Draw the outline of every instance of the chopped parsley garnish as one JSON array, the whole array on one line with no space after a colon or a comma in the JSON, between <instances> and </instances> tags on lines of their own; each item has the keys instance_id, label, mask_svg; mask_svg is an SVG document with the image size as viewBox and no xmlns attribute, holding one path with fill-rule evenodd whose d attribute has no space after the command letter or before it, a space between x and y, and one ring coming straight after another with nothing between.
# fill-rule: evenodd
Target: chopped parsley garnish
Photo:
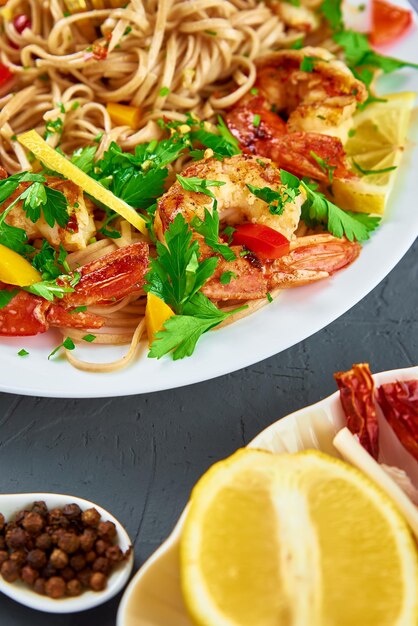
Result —
<instances>
[{"instance_id":1,"label":"chopped parsley garnish","mask_svg":"<svg viewBox=\"0 0 418 626\"><path fill-rule=\"evenodd\" d=\"M184 306L197 292L214 273L218 261L217 257L211 257L199 262L200 252L198 242L192 239L193 234L182 214L178 214L165 233L165 245L158 241L156 242L157 258L150 258L150 269L146 276L145 291L150 292L162 299L178 314L183 313Z\"/></svg>"},{"instance_id":2,"label":"chopped parsley garnish","mask_svg":"<svg viewBox=\"0 0 418 626\"><path fill-rule=\"evenodd\" d=\"M220 275L219 279L221 284L225 285L229 284L232 280L237 278L237 276L234 272L230 271L225 271Z\"/></svg>"},{"instance_id":3,"label":"chopped parsley garnish","mask_svg":"<svg viewBox=\"0 0 418 626\"><path fill-rule=\"evenodd\" d=\"M348 137L350 138L354 137L356 133L356 129L353 128L348 131Z\"/></svg>"},{"instance_id":4,"label":"chopped parsley garnish","mask_svg":"<svg viewBox=\"0 0 418 626\"><path fill-rule=\"evenodd\" d=\"M65 272L70 273L70 269L66 260L68 254L62 244L60 244L60 248L58 252L45 240L43 240L41 250L33 257L32 264L41 274L43 280L49 280L57 278Z\"/></svg>"},{"instance_id":5,"label":"chopped parsley garnish","mask_svg":"<svg viewBox=\"0 0 418 626\"><path fill-rule=\"evenodd\" d=\"M298 50L303 48L304 46L304 41L303 37L299 37L290 47L290 49L294 49Z\"/></svg>"},{"instance_id":6,"label":"chopped parsley garnish","mask_svg":"<svg viewBox=\"0 0 418 626\"><path fill-rule=\"evenodd\" d=\"M170 88L166 87L161 87L161 89L159 91L159 95L162 97L167 96L170 92Z\"/></svg>"},{"instance_id":7,"label":"chopped parsley garnish","mask_svg":"<svg viewBox=\"0 0 418 626\"><path fill-rule=\"evenodd\" d=\"M29 353L26 349L22 348L22 349L17 352L19 353L17 353L19 357L24 357L29 355Z\"/></svg>"},{"instance_id":8,"label":"chopped parsley garnish","mask_svg":"<svg viewBox=\"0 0 418 626\"><path fill-rule=\"evenodd\" d=\"M269 212L274 215L281 215L283 212L287 203L295 201L296 196L300 194L299 188L294 188L284 185L277 191L267 187L262 188L247 184L248 189L258 198L264 201L268 204Z\"/></svg>"},{"instance_id":9,"label":"chopped parsley garnish","mask_svg":"<svg viewBox=\"0 0 418 626\"><path fill-rule=\"evenodd\" d=\"M230 226L226 226L223 231L223 235L227 237L228 239L228 243L231 244L233 236L233 234L236 230L234 227Z\"/></svg>"},{"instance_id":10,"label":"chopped parsley garnish","mask_svg":"<svg viewBox=\"0 0 418 626\"><path fill-rule=\"evenodd\" d=\"M162 299L177 313L165 322L163 330L157 333L150 350L149 357L157 359L170 352L175 360L191 355L200 336L223 321L231 312L225 313L219 310L200 290L214 272L219 259L215 256L200 261L200 249L197 241L192 240L193 234L182 214L178 214L165 233L166 245L156 241L157 257L150 260L150 269L146 276L145 291L153 293Z\"/></svg>"},{"instance_id":11,"label":"chopped parsley garnish","mask_svg":"<svg viewBox=\"0 0 418 626\"><path fill-rule=\"evenodd\" d=\"M254 114L253 118L253 122L252 122L254 127L258 127L259 126L261 121L261 117L260 114Z\"/></svg>"},{"instance_id":12,"label":"chopped parsley garnish","mask_svg":"<svg viewBox=\"0 0 418 626\"><path fill-rule=\"evenodd\" d=\"M209 187L219 187L227 184L223 181L219 181L213 180L202 179L198 177L184 177L178 174L177 173L176 177L178 181L185 190L195 192L202 193L206 195L215 200L216 200L215 196Z\"/></svg>"},{"instance_id":13,"label":"chopped parsley garnish","mask_svg":"<svg viewBox=\"0 0 418 626\"><path fill-rule=\"evenodd\" d=\"M321 58L312 56L304 56L300 64L300 70L303 71L310 73L314 71L315 63L318 61L324 61Z\"/></svg>"},{"instance_id":14,"label":"chopped parsley garnish","mask_svg":"<svg viewBox=\"0 0 418 626\"><path fill-rule=\"evenodd\" d=\"M96 335L91 334L87 334L81 338L85 341L91 343L96 339Z\"/></svg>"},{"instance_id":15,"label":"chopped parsley garnish","mask_svg":"<svg viewBox=\"0 0 418 626\"><path fill-rule=\"evenodd\" d=\"M316 183L310 183L303 179L301 181L295 176L284 170L280 170L281 181L290 188L295 190L301 187L304 191L306 195L306 199L302 206L301 217L308 226L314 226L318 224L324 225L330 233L336 237L340 238L344 236L350 241L364 241L369 239L371 232L376 229L380 222L381 218L372 216L364 213L355 213L344 211L327 199L323 193L317 191L317 187Z\"/></svg>"},{"instance_id":16,"label":"chopped parsley garnish","mask_svg":"<svg viewBox=\"0 0 418 626\"><path fill-rule=\"evenodd\" d=\"M33 222L39 219L42 209L46 221L52 228L56 220L59 225L65 227L68 222L67 203L66 197L60 192L46 186L46 178L42 175L29 172L23 172L9 177L0 181L0 205L15 193L21 183L32 183L23 190L3 212L0 217L0 243L25 256L33 252L33 248L27 245L27 235L23 229L6 224L5 220L8 214L18 202L22 201L22 208Z\"/></svg>"},{"instance_id":17,"label":"chopped parsley garnish","mask_svg":"<svg viewBox=\"0 0 418 626\"><path fill-rule=\"evenodd\" d=\"M250 94L256 96L254 95L258 95L259 91L258 88L254 87L250 89Z\"/></svg>"},{"instance_id":18,"label":"chopped parsley garnish","mask_svg":"<svg viewBox=\"0 0 418 626\"><path fill-rule=\"evenodd\" d=\"M26 291L33 294L41 297L49 301L53 301L55 297L56 298L63 298L65 294L74 292L73 285L69 284L71 286L65 285L61 285L52 279L48 281L42 281L29 286L22 288Z\"/></svg>"},{"instance_id":19,"label":"chopped parsley garnish","mask_svg":"<svg viewBox=\"0 0 418 626\"><path fill-rule=\"evenodd\" d=\"M334 172L336 168L336 166L332 166L327 163L327 160L322 159L322 158L313 151L310 152L311 157L315 160L322 170L322 171L328 175L329 182L332 183L333 179Z\"/></svg>"},{"instance_id":20,"label":"chopped parsley garnish","mask_svg":"<svg viewBox=\"0 0 418 626\"><path fill-rule=\"evenodd\" d=\"M19 291L18 289L6 290L8 289L3 289L1 290L0 291L0 309L1 309L7 306Z\"/></svg>"},{"instance_id":21,"label":"chopped parsley garnish","mask_svg":"<svg viewBox=\"0 0 418 626\"><path fill-rule=\"evenodd\" d=\"M221 243L219 240L219 216L218 211L214 208L212 213L205 207L205 217L202 221L196 214L191 221L192 228L198 233L203 236L206 244L213 250L222 256L226 261L232 261L236 259L236 256L232 249L225 243Z\"/></svg>"},{"instance_id":22,"label":"chopped parsley garnish","mask_svg":"<svg viewBox=\"0 0 418 626\"><path fill-rule=\"evenodd\" d=\"M75 349L75 345L72 339L68 337L66 338L65 338L63 342L56 347L48 356L48 360L49 360L62 348L64 348L71 351Z\"/></svg>"},{"instance_id":23,"label":"chopped parsley garnish","mask_svg":"<svg viewBox=\"0 0 418 626\"><path fill-rule=\"evenodd\" d=\"M59 117L54 120L48 120L45 125L45 131L44 138L47 139L55 134L62 134L64 125L63 120Z\"/></svg>"},{"instance_id":24,"label":"chopped parsley garnish","mask_svg":"<svg viewBox=\"0 0 418 626\"><path fill-rule=\"evenodd\" d=\"M164 324L163 330L156 333L155 338L151 346L148 356L152 358L160 358L166 354L171 353L174 361L191 355L194 351L198 340L205 332L218 325L228 317L233 314L248 307L246 305L229 312L224 312L220 310L202 293L197 293L185 304L183 314L170 317Z\"/></svg>"},{"instance_id":25,"label":"chopped parsley garnish","mask_svg":"<svg viewBox=\"0 0 418 626\"><path fill-rule=\"evenodd\" d=\"M365 176L371 175L388 173L397 169L397 166L392 166L385 168L373 170L368 170L361 167L357 162L353 160L353 164L357 170L358 170Z\"/></svg>"},{"instance_id":26,"label":"chopped parsley garnish","mask_svg":"<svg viewBox=\"0 0 418 626\"><path fill-rule=\"evenodd\" d=\"M86 147L76 149L73 153L70 160L75 165L80 169L86 173L90 174L93 168L94 164L94 160L97 150L97 146L84 146Z\"/></svg>"},{"instance_id":27,"label":"chopped parsley garnish","mask_svg":"<svg viewBox=\"0 0 418 626\"><path fill-rule=\"evenodd\" d=\"M273 298L270 293L271 292L267 292L266 296L269 303L272 303L273 302Z\"/></svg>"},{"instance_id":28,"label":"chopped parsley garnish","mask_svg":"<svg viewBox=\"0 0 418 626\"><path fill-rule=\"evenodd\" d=\"M82 305L75 308L70 311L67 311L71 314L79 313L80 312L84 312L87 310L87 306L83 305Z\"/></svg>"}]
</instances>

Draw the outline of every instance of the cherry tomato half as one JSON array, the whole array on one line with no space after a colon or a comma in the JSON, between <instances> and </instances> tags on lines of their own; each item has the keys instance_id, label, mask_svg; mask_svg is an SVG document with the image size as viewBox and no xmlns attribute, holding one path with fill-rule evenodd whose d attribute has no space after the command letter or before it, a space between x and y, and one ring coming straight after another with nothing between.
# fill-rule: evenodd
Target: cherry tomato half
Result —
<instances>
[{"instance_id":1,"label":"cherry tomato half","mask_svg":"<svg viewBox=\"0 0 418 626\"><path fill-rule=\"evenodd\" d=\"M384 0L372 0L372 28L370 36L371 43L375 45L385 45L394 41L403 35L410 27L413 20L412 11L394 5Z\"/></svg>"},{"instance_id":2,"label":"cherry tomato half","mask_svg":"<svg viewBox=\"0 0 418 626\"><path fill-rule=\"evenodd\" d=\"M233 234L233 244L242 245L261 257L271 259L276 259L289 253L289 240L283 235L277 231L265 225L259 224L246 223L238 226Z\"/></svg>"}]
</instances>

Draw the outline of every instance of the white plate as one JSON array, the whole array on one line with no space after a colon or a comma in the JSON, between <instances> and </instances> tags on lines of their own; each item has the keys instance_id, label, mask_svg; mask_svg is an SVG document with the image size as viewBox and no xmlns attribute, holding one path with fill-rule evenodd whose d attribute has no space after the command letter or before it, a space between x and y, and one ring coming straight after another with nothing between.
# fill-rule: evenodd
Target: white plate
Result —
<instances>
[{"instance_id":1,"label":"white plate","mask_svg":"<svg viewBox=\"0 0 418 626\"><path fill-rule=\"evenodd\" d=\"M143 346L143 356L125 370L109 374L88 374L74 369L62 357L48 362L47 355L60 341L60 336L52 331L43 336L32 338L2 338L0 348L0 391L30 395L57 397L94 397L119 396L164 390L202 381L240 369L276 354L300 342L329 324L348 310L371 291L395 266L413 243L418 232L418 212L415 207L418 194L418 178L411 164L418 159L418 124L415 116L409 135L409 141L383 224L364 247L359 259L351 266L330 279L314 285L283 292L273 303L251 316L218 331L209 333L201 339L193 356L176 362L167 357L159 361L146 358L146 345ZM418 91L418 71L404 70L381 80L381 91L388 93L392 91ZM77 348L77 354L87 360L105 361L117 359L127 348L108 348L90 345ZM400 44L390 50L390 55L418 63L417 35L415 31ZM18 357L17 353L23 346L31 355L24 358Z\"/></svg>"},{"instance_id":2,"label":"white plate","mask_svg":"<svg viewBox=\"0 0 418 626\"><path fill-rule=\"evenodd\" d=\"M184 511L172 533L136 574L125 591L118 610L117 626L193 626L184 605L180 585L179 560L179 543L185 515ZM307 449L319 449L333 456L341 457L333 444L334 436L344 427L346 422L339 398L339 391L313 405L304 408L282 419L265 429L248 446L268 450L276 454L285 453L292 453ZM382 418L380 420L379 461L406 470L415 487L418 488L418 466L414 459L405 450ZM374 375L376 386L397 380L409 380L418 378L418 366L410 368L389 371ZM418 528L418 509L413 512L414 527Z\"/></svg>"}]
</instances>

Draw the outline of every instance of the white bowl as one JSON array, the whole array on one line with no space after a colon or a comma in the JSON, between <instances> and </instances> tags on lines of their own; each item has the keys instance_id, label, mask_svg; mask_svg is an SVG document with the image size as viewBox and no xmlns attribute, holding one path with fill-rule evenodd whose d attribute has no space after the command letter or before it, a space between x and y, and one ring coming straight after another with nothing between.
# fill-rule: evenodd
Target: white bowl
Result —
<instances>
[{"instance_id":1,"label":"white bowl","mask_svg":"<svg viewBox=\"0 0 418 626\"><path fill-rule=\"evenodd\" d=\"M83 611L99 605L109 600L114 596L124 587L128 580L133 566L133 550L127 560L121 562L112 572L108 579L107 587L102 591L85 591L79 596L54 599L38 594L20 580L10 584L0 576L0 591L14 600L31 608L50 613L69 613ZM70 495L47 493L22 493L18 494L0 494L0 511L5 517L7 522L17 512L31 506L34 501L45 501L48 508L61 507L69 503L76 503L83 510L93 507L101 514L103 521L111 521L115 524L117 531L117 542L123 552L127 551L131 545L131 541L127 533L119 521L107 511L96 504L78 497Z\"/></svg>"}]
</instances>

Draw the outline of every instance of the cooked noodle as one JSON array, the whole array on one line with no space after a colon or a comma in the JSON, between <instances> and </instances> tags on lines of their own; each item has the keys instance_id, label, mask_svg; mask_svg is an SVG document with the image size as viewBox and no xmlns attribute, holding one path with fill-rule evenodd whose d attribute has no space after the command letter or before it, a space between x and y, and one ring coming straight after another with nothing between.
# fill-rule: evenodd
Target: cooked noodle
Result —
<instances>
[{"instance_id":1,"label":"cooked noodle","mask_svg":"<svg viewBox=\"0 0 418 626\"><path fill-rule=\"evenodd\" d=\"M27 155L15 138L19 134L33 128L44 136L46 123L62 119L62 128L48 136L47 141L53 147L59 146L67 154L80 147L97 142L97 157L101 157L113 140L125 150L131 150L139 143L160 138L161 132L155 121L161 117L183 121L186 112L192 112L202 119L214 120L214 115L237 102L253 86L256 76L254 60L265 53L291 45L302 34L289 26L269 6L257 0L131 0L125 8L102 8L68 14L69 3L62 0L9 0L5 9L11 15L26 14L32 24L19 35L11 18L3 20L4 34L0 39L0 62L10 67L15 76L10 94L10 83L0 89L0 162L10 174L31 168ZM88 310L106 317L106 326L96 333L95 344L130 344L127 354L119 360L104 364L83 362L67 349L65 354L71 364L84 371L107 372L123 368L135 358L144 329L145 295L140 293L108 306L90 306ZM123 221L116 222L122 236L118 239L103 238L88 245L85 250L69 253L67 260L72 269L95 260L110 252L144 238ZM139 128L113 125L105 104L113 102L129 103L141 108ZM63 327L63 335L82 342L85 331ZM229 323L263 306L267 299L250 303L249 310L227 319ZM173 169L180 172L187 157L180 157ZM104 6L119 4L109 0Z\"/></svg>"}]
</instances>

